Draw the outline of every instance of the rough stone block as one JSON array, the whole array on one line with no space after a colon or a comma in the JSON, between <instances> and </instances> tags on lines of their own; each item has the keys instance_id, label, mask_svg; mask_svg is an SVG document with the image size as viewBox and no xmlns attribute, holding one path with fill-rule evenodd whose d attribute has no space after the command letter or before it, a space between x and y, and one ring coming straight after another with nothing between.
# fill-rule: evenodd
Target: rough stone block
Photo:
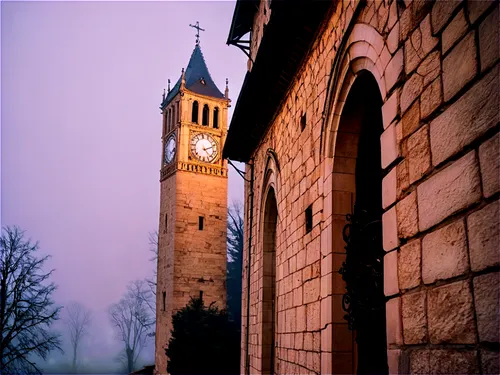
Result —
<instances>
[{"instance_id":1,"label":"rough stone block","mask_svg":"<svg viewBox=\"0 0 500 375\"><path fill-rule=\"evenodd\" d=\"M438 41L438 38L432 36L431 27L430 14L425 18L423 19L419 26L411 35L405 44L405 70L407 74L411 73L420 63L423 58L435 47Z\"/></svg>"},{"instance_id":2,"label":"rough stone block","mask_svg":"<svg viewBox=\"0 0 500 375\"><path fill-rule=\"evenodd\" d=\"M410 373L416 375L426 375L430 374L430 350L417 350L411 351L409 356L410 358Z\"/></svg>"},{"instance_id":3,"label":"rough stone block","mask_svg":"<svg viewBox=\"0 0 500 375\"><path fill-rule=\"evenodd\" d=\"M485 375L496 375L500 374L500 357L499 352L495 352L486 350L481 350L480 354L481 358L481 362L482 372Z\"/></svg>"},{"instance_id":4,"label":"rough stone block","mask_svg":"<svg viewBox=\"0 0 500 375\"><path fill-rule=\"evenodd\" d=\"M446 350L434 350L430 351L430 373L433 374L453 375L474 374L479 374L479 367L478 363L477 352L472 350L462 351L448 349Z\"/></svg>"},{"instance_id":5,"label":"rough stone block","mask_svg":"<svg viewBox=\"0 0 500 375\"><path fill-rule=\"evenodd\" d=\"M424 291L413 293L403 295L402 300L402 309L403 331L404 342L406 345L417 344L422 344L427 342L427 321L425 303L426 296Z\"/></svg>"},{"instance_id":6,"label":"rough stone block","mask_svg":"<svg viewBox=\"0 0 500 375\"><path fill-rule=\"evenodd\" d=\"M487 130L497 124L499 111L498 104L499 100L498 79L498 67L485 76L459 99L434 120L431 122L430 129L432 160L434 166L439 164L460 150L481 135Z\"/></svg>"},{"instance_id":7,"label":"rough stone block","mask_svg":"<svg viewBox=\"0 0 500 375\"><path fill-rule=\"evenodd\" d=\"M419 220L418 224L421 231L425 230L440 222L452 214L465 208L479 200L481 196L479 171L474 151L467 154L460 159L431 177L422 183L417 187Z\"/></svg>"},{"instance_id":8,"label":"rough stone block","mask_svg":"<svg viewBox=\"0 0 500 375\"><path fill-rule=\"evenodd\" d=\"M432 344L450 343L459 344L471 344L475 343L476 334L474 316L472 296L468 281L459 281L454 283L434 288L428 292L428 319L429 339Z\"/></svg>"},{"instance_id":9,"label":"rough stone block","mask_svg":"<svg viewBox=\"0 0 500 375\"><path fill-rule=\"evenodd\" d=\"M406 112L403 116L401 121L402 131L402 135L401 133L402 138L405 138L414 132L420 125L420 101L416 100Z\"/></svg>"},{"instance_id":10,"label":"rough stone block","mask_svg":"<svg viewBox=\"0 0 500 375\"><path fill-rule=\"evenodd\" d=\"M459 220L425 236L422 242L422 278L425 284L433 283L437 280L443 280L464 274L469 269L465 226L463 220Z\"/></svg>"},{"instance_id":11,"label":"rough stone block","mask_svg":"<svg viewBox=\"0 0 500 375\"><path fill-rule=\"evenodd\" d=\"M382 134L380 138L381 144L381 163L382 169L387 168L390 164L396 160L399 155L396 139L396 132L395 125L391 124Z\"/></svg>"},{"instance_id":12,"label":"rough stone block","mask_svg":"<svg viewBox=\"0 0 500 375\"><path fill-rule=\"evenodd\" d=\"M453 19L449 25L445 29L442 34L442 53L445 54L453 45L456 41L464 35L467 30L468 26L463 8Z\"/></svg>"},{"instance_id":13,"label":"rough stone block","mask_svg":"<svg viewBox=\"0 0 500 375\"><path fill-rule=\"evenodd\" d=\"M428 134L428 126L425 125L409 137L407 141L407 153L406 157L408 161L409 182L412 184L424 176L431 166L430 144Z\"/></svg>"},{"instance_id":14,"label":"rough stone block","mask_svg":"<svg viewBox=\"0 0 500 375\"><path fill-rule=\"evenodd\" d=\"M403 199L396 204L396 212L398 223L398 237L403 238L408 238L414 236L418 231L419 212L417 206L417 195L414 190L413 192Z\"/></svg>"},{"instance_id":15,"label":"rough stone block","mask_svg":"<svg viewBox=\"0 0 500 375\"><path fill-rule=\"evenodd\" d=\"M432 28L433 33L436 34L442 29L449 19L454 11L461 3L460 1L439 1L435 2L431 12Z\"/></svg>"},{"instance_id":16,"label":"rough stone block","mask_svg":"<svg viewBox=\"0 0 500 375\"><path fill-rule=\"evenodd\" d=\"M425 59L419 66L417 70L418 74L423 77L423 85L426 86L436 78L440 74L441 70L441 66L440 55L438 51L434 51L428 55Z\"/></svg>"},{"instance_id":17,"label":"rough stone block","mask_svg":"<svg viewBox=\"0 0 500 375\"><path fill-rule=\"evenodd\" d=\"M495 1L496 0L468 0L467 4L467 8L469 13L469 19L472 24L474 24L481 16Z\"/></svg>"},{"instance_id":18,"label":"rough stone block","mask_svg":"<svg viewBox=\"0 0 500 375\"><path fill-rule=\"evenodd\" d=\"M500 237L500 204L498 200L481 209L471 214L467 219L469 252L472 271L479 271L492 266L500 264L500 253L499 249Z\"/></svg>"},{"instance_id":19,"label":"rough stone block","mask_svg":"<svg viewBox=\"0 0 500 375\"><path fill-rule=\"evenodd\" d=\"M398 281L397 268L397 251L393 251L388 253L384 257L384 295L389 296L399 293Z\"/></svg>"},{"instance_id":20,"label":"rough stone block","mask_svg":"<svg viewBox=\"0 0 500 375\"><path fill-rule=\"evenodd\" d=\"M397 186L396 177L396 168L392 168L390 172L383 178L382 183L382 207L385 209L396 201L396 190Z\"/></svg>"},{"instance_id":21,"label":"rough stone block","mask_svg":"<svg viewBox=\"0 0 500 375\"><path fill-rule=\"evenodd\" d=\"M483 189L483 195L487 198L500 191L500 137L498 132L496 135L483 143L479 148L479 156Z\"/></svg>"},{"instance_id":22,"label":"rough stone block","mask_svg":"<svg viewBox=\"0 0 500 375\"><path fill-rule=\"evenodd\" d=\"M406 111L410 106L420 95L423 89L423 77L417 73L411 76L405 83L401 92L400 101L400 105L402 113L406 112Z\"/></svg>"},{"instance_id":23,"label":"rough stone block","mask_svg":"<svg viewBox=\"0 0 500 375\"><path fill-rule=\"evenodd\" d=\"M387 66L384 72L384 79L385 85L387 92L390 92L399 79L403 70L403 48L400 48L394 55Z\"/></svg>"},{"instance_id":24,"label":"rough stone block","mask_svg":"<svg viewBox=\"0 0 500 375\"><path fill-rule=\"evenodd\" d=\"M500 310L499 306L500 300L499 296L500 292L500 273L496 272L478 276L473 279L475 307L476 311L479 339L482 342L489 342L500 343L500 326L499 322L500 318Z\"/></svg>"},{"instance_id":25,"label":"rough stone block","mask_svg":"<svg viewBox=\"0 0 500 375\"><path fill-rule=\"evenodd\" d=\"M386 43L390 53L392 54L396 51L399 46L399 27L400 23L398 21L393 28L391 30L387 38ZM396 6L396 3L394 3L393 6Z\"/></svg>"},{"instance_id":26,"label":"rough stone block","mask_svg":"<svg viewBox=\"0 0 500 375\"><path fill-rule=\"evenodd\" d=\"M400 373L399 369L399 365L401 354L401 350L397 349L389 349L387 352L388 362L389 374L398 374Z\"/></svg>"},{"instance_id":27,"label":"rough stone block","mask_svg":"<svg viewBox=\"0 0 500 375\"><path fill-rule=\"evenodd\" d=\"M410 242L401 247L398 256L398 267L399 289L409 289L419 286L421 279L420 273L421 255L421 250L420 239L415 240Z\"/></svg>"},{"instance_id":28,"label":"rough stone block","mask_svg":"<svg viewBox=\"0 0 500 375\"><path fill-rule=\"evenodd\" d=\"M420 117L424 120L430 115L441 105L442 101L441 78L437 77L430 85L429 84L423 92L420 98Z\"/></svg>"},{"instance_id":29,"label":"rough stone block","mask_svg":"<svg viewBox=\"0 0 500 375\"><path fill-rule=\"evenodd\" d=\"M389 126L396 117L398 113L398 91L396 90L385 102L382 107L382 113L384 128L385 129Z\"/></svg>"},{"instance_id":30,"label":"rough stone block","mask_svg":"<svg viewBox=\"0 0 500 375\"><path fill-rule=\"evenodd\" d=\"M401 316L400 297L396 297L389 300L386 304L386 326L387 344L389 345L393 344L397 345L401 345L403 342L401 323Z\"/></svg>"},{"instance_id":31,"label":"rough stone block","mask_svg":"<svg viewBox=\"0 0 500 375\"><path fill-rule=\"evenodd\" d=\"M398 234L397 227L396 210L395 207L393 207L382 215L383 239L383 247L385 251L390 251L398 246Z\"/></svg>"},{"instance_id":32,"label":"rough stone block","mask_svg":"<svg viewBox=\"0 0 500 375\"><path fill-rule=\"evenodd\" d=\"M493 65L498 61L500 53L499 52L499 15L498 4L497 8L490 14L487 17L479 26L479 48L481 71L484 71Z\"/></svg>"},{"instance_id":33,"label":"rough stone block","mask_svg":"<svg viewBox=\"0 0 500 375\"><path fill-rule=\"evenodd\" d=\"M474 36L474 32L472 31L458 43L444 59L443 62L443 80L444 100L447 101L454 97L476 74L478 70L478 67L476 55L476 48Z\"/></svg>"}]
</instances>

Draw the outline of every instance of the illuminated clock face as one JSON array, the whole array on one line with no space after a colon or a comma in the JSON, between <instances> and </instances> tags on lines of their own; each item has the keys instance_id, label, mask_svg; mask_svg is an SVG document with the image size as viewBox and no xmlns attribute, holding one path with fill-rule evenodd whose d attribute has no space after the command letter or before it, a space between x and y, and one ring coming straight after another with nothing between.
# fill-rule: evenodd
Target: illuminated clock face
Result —
<instances>
[{"instance_id":1,"label":"illuminated clock face","mask_svg":"<svg viewBox=\"0 0 500 375\"><path fill-rule=\"evenodd\" d=\"M171 135L168 139L165 144L164 157L165 164L167 164L171 163L175 156L176 150L176 140L174 135Z\"/></svg>"},{"instance_id":2,"label":"illuminated clock face","mask_svg":"<svg viewBox=\"0 0 500 375\"><path fill-rule=\"evenodd\" d=\"M204 133L198 133L192 136L190 144L191 152L197 159L203 162L212 163L217 159L218 153L218 145L214 138L208 134Z\"/></svg>"}]
</instances>

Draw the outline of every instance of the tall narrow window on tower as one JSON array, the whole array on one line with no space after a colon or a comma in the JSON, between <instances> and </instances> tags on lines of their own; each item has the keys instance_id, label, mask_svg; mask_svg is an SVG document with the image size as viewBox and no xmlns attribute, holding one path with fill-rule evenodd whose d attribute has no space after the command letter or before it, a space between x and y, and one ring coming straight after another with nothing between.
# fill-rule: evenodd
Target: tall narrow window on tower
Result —
<instances>
[{"instance_id":1,"label":"tall narrow window on tower","mask_svg":"<svg viewBox=\"0 0 500 375\"><path fill-rule=\"evenodd\" d=\"M213 113L213 128L217 128L216 129L220 126L218 124L219 116L219 108L217 107L215 107Z\"/></svg>"},{"instance_id":2,"label":"tall narrow window on tower","mask_svg":"<svg viewBox=\"0 0 500 375\"><path fill-rule=\"evenodd\" d=\"M166 293L167 292L163 291L162 296L162 311L166 311Z\"/></svg>"},{"instance_id":3,"label":"tall narrow window on tower","mask_svg":"<svg viewBox=\"0 0 500 375\"><path fill-rule=\"evenodd\" d=\"M167 233L168 220L168 216L169 215L165 214L165 222L164 229L164 233Z\"/></svg>"},{"instance_id":4,"label":"tall narrow window on tower","mask_svg":"<svg viewBox=\"0 0 500 375\"><path fill-rule=\"evenodd\" d=\"M208 126L209 118L209 108L207 104L206 103L203 107L202 116L202 125L207 126Z\"/></svg>"},{"instance_id":5,"label":"tall narrow window on tower","mask_svg":"<svg viewBox=\"0 0 500 375\"><path fill-rule=\"evenodd\" d=\"M172 129L176 128L175 127L176 121L176 110L175 106L172 106Z\"/></svg>"},{"instance_id":6,"label":"tall narrow window on tower","mask_svg":"<svg viewBox=\"0 0 500 375\"><path fill-rule=\"evenodd\" d=\"M198 122L198 101L194 101L193 103L192 110L192 122L197 124Z\"/></svg>"},{"instance_id":7,"label":"tall narrow window on tower","mask_svg":"<svg viewBox=\"0 0 500 375\"><path fill-rule=\"evenodd\" d=\"M199 216L199 230L203 230L204 226L204 218L203 216Z\"/></svg>"},{"instance_id":8,"label":"tall narrow window on tower","mask_svg":"<svg viewBox=\"0 0 500 375\"><path fill-rule=\"evenodd\" d=\"M170 130L170 110L169 108L166 112L166 124L167 134Z\"/></svg>"}]
</instances>

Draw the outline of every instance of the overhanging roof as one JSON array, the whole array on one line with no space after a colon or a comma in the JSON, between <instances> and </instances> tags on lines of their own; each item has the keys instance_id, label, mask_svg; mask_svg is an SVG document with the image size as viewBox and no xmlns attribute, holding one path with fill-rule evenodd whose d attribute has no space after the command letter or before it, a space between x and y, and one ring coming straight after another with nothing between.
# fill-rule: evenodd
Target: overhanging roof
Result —
<instances>
[{"instance_id":1,"label":"overhanging roof","mask_svg":"<svg viewBox=\"0 0 500 375\"><path fill-rule=\"evenodd\" d=\"M254 16L258 8L259 1L255 0L237 0L235 7L228 37L227 44L235 44L240 38L246 34L251 31L253 23Z\"/></svg>"},{"instance_id":2,"label":"overhanging roof","mask_svg":"<svg viewBox=\"0 0 500 375\"><path fill-rule=\"evenodd\" d=\"M298 0L280 1L274 0L271 5L271 17L266 27L252 70L246 76L236 104L223 152L223 158L247 162L268 127L286 94L311 45L318 30L335 1L316 0Z\"/></svg>"}]
</instances>

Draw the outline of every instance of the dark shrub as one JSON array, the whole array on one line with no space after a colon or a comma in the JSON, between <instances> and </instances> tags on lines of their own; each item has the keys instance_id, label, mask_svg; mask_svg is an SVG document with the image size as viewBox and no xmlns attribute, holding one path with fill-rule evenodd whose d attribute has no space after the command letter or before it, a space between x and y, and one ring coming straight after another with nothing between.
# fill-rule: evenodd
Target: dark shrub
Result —
<instances>
[{"instance_id":1,"label":"dark shrub","mask_svg":"<svg viewBox=\"0 0 500 375\"><path fill-rule=\"evenodd\" d=\"M187 374L191 375L212 374L239 374L239 361L240 351L239 332L234 322L230 321L227 312L212 305L206 306L201 298L192 298L189 303L172 317L173 326L172 333L166 353L168 360L167 370L169 374L174 375Z\"/></svg>"}]
</instances>

